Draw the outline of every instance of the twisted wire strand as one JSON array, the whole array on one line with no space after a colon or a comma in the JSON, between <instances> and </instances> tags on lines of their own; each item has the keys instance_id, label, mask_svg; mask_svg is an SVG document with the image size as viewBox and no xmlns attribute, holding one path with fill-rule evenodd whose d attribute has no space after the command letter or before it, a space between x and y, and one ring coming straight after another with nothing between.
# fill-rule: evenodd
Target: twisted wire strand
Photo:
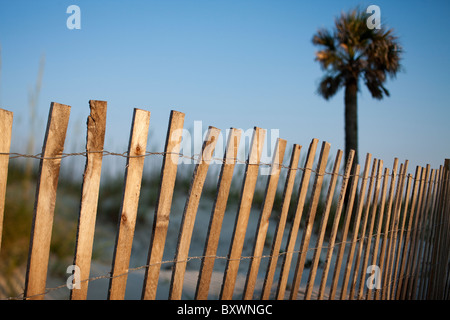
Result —
<instances>
[{"instance_id":1,"label":"twisted wire strand","mask_svg":"<svg viewBox=\"0 0 450 320\"><path fill-rule=\"evenodd\" d=\"M44 157L42 153L34 154L25 154L13 152L8 153L0 152L0 156L7 156L11 159L23 158L41 160L60 160L68 157L77 156L82 156L86 157L90 154L100 153L104 156L116 156L126 158L145 158L151 156L157 156L176 155L181 158L191 160L195 163L201 163L201 154L187 155L182 153L168 152L152 152L148 151L141 155L129 155L129 151L121 152L112 152L105 150L101 151L88 151L69 153L61 153L61 155L53 157ZM350 174L347 176L341 173L335 173L326 171L323 173L311 168L300 167L300 166L294 168L290 166L276 163L275 165L282 169L304 171L308 170L319 176L336 175L340 177L347 178L357 177L363 180L366 180L374 178L379 179L383 179L384 175L379 176L375 175L374 176L368 175L366 179L360 174ZM227 163L234 162L239 164L263 166L268 167L273 167L273 163L260 162L257 164L251 163L247 160L242 160L238 158L230 158L226 159L213 157L208 161L212 162ZM410 177L414 181L425 182L425 177L418 178L414 177L411 173L404 174L400 172L395 174L398 177ZM436 184L445 182L449 179L444 177L440 182L435 179L431 184Z\"/></svg>"},{"instance_id":2,"label":"twisted wire strand","mask_svg":"<svg viewBox=\"0 0 450 320\"><path fill-rule=\"evenodd\" d=\"M370 237L367 236L357 238L355 241L348 241L335 242L333 246L327 246L311 247L304 251L300 250L286 251L280 252L275 255L247 256L242 256L239 258L231 259L227 256L218 256L210 255L192 256L182 260L165 260L150 264L142 265L137 267L129 268L126 272L112 276L111 272L86 279L80 280L79 283L92 282L97 280L118 278L143 269L156 265L182 263L186 263L192 260L201 260L207 258L212 258L220 260L235 261L239 260L239 261L257 258L260 259L271 258L276 256L280 257L289 254L299 254L310 251L334 248L343 244L348 245L354 243L361 243ZM47 288L44 292L26 297L27 299L45 295L51 292L67 287L67 283L57 286L58 287ZM25 299L24 292L14 297L7 298L6 300L18 300ZM404 229L388 230L387 233L403 230L404 231L413 231L420 228L413 228L409 229ZM372 235L372 238L384 235L384 232L380 232ZM402 279L411 276L411 274L404 274ZM389 286L393 281L392 279L385 287ZM378 290L384 289L382 288Z\"/></svg>"}]
</instances>

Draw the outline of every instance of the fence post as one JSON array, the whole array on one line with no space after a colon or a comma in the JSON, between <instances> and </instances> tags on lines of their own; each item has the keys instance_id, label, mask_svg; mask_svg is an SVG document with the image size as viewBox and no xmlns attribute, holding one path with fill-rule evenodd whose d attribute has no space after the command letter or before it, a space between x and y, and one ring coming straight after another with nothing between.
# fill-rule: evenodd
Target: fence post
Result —
<instances>
[{"instance_id":1,"label":"fence post","mask_svg":"<svg viewBox=\"0 0 450 320\"><path fill-rule=\"evenodd\" d=\"M273 279L279 255L288 213L295 180L298 169L298 164L300 156L301 146L294 143L292 150L290 164L288 170L284 189L282 199L281 211L276 228L274 238L271 249L271 252L263 285L261 299L265 300L269 299L273 281Z\"/></svg>"},{"instance_id":2,"label":"fence post","mask_svg":"<svg viewBox=\"0 0 450 320\"><path fill-rule=\"evenodd\" d=\"M270 175L267 183L264 202L259 219L258 226L256 230L253 251L245 284L244 289L243 299L248 300L252 299L262 255L267 232L269 224L269 219L272 212L273 204L275 197L286 146L286 140L278 139L273 157Z\"/></svg>"},{"instance_id":3,"label":"fence post","mask_svg":"<svg viewBox=\"0 0 450 320\"><path fill-rule=\"evenodd\" d=\"M148 266L145 272L144 284L142 294L142 299L151 300L156 298L157 287L168 227L173 194L178 165L179 153L181 145L183 127L185 114L177 111L172 111L170 115L169 125L165 145L165 150L161 172L160 188L156 205L150 245L147 261Z\"/></svg>"},{"instance_id":4,"label":"fence post","mask_svg":"<svg viewBox=\"0 0 450 320\"><path fill-rule=\"evenodd\" d=\"M70 106L55 103L51 103L43 147L42 156L40 162L32 227L31 232L29 252L25 282L24 298L29 299L44 299L46 283L49 256L57 187L59 176L61 157L63 150L70 113Z\"/></svg>"},{"instance_id":5,"label":"fence post","mask_svg":"<svg viewBox=\"0 0 450 320\"><path fill-rule=\"evenodd\" d=\"M220 133L219 129L213 127L209 127L203 146L201 156L200 162L196 164L192 178L190 187L183 214L181 224L176 251L174 259L175 262L172 273L172 278L169 291L169 300L180 300L182 295L182 291L185 272L188 257L192 234L194 227L196 215L204 183L212 156Z\"/></svg>"},{"instance_id":6,"label":"fence post","mask_svg":"<svg viewBox=\"0 0 450 320\"><path fill-rule=\"evenodd\" d=\"M220 299L228 300L232 299L234 289L240 261L243 246L249 217L255 188L258 175L259 165L261 155L264 143L265 130L260 128L255 127L254 129L250 151L248 157L248 162L246 168L238 211L237 215L227 262L225 270L223 282L220 294Z\"/></svg>"},{"instance_id":7,"label":"fence post","mask_svg":"<svg viewBox=\"0 0 450 320\"><path fill-rule=\"evenodd\" d=\"M198 278L195 296L195 300L206 300L208 296L211 279L212 274L221 231L222 224L230 189L238 151L241 134L241 130L233 128L230 131L221 169L218 184L216 198L213 207L204 249L203 257Z\"/></svg>"},{"instance_id":8,"label":"fence post","mask_svg":"<svg viewBox=\"0 0 450 320\"><path fill-rule=\"evenodd\" d=\"M138 109L134 109L128 151L128 155L126 164L122 205L119 214L119 224L117 233L113 259L110 283L108 293L108 299L115 300L123 300L125 296L125 292L127 279L127 274L130 258L138 208L142 177L147 143L150 118L150 112Z\"/></svg>"},{"instance_id":9,"label":"fence post","mask_svg":"<svg viewBox=\"0 0 450 320\"><path fill-rule=\"evenodd\" d=\"M107 102L103 101L89 100L90 114L87 121L86 160L86 164L83 179L82 191L77 233L74 262L73 264L80 268L81 289L72 289L69 297L73 300L85 300L87 296L88 284L85 280L89 279L96 218L100 183L106 122Z\"/></svg>"},{"instance_id":10,"label":"fence post","mask_svg":"<svg viewBox=\"0 0 450 320\"><path fill-rule=\"evenodd\" d=\"M1 249L3 224L5 203L7 180L8 172L9 156L11 140L13 119L13 112L8 111L0 108L0 133L1 131L0 140L0 251Z\"/></svg>"}]
</instances>

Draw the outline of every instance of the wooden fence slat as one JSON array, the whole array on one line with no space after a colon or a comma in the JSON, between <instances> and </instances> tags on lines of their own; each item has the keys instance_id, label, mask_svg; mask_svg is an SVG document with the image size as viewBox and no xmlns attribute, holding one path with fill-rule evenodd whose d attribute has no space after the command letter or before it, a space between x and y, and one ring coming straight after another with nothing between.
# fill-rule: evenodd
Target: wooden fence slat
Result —
<instances>
[{"instance_id":1,"label":"wooden fence slat","mask_svg":"<svg viewBox=\"0 0 450 320\"><path fill-rule=\"evenodd\" d=\"M404 186L404 182L405 174L409 165L407 159L406 162L400 166L399 175L396 193L394 201L393 218L391 221L391 226L390 231L391 235L389 239L387 254L387 260L385 272L386 282L389 285L385 288L384 292L386 296L386 299L390 299L391 290L393 285L394 285L391 281L392 274L393 261L395 257L394 255L396 247L397 235L397 230L401 206L402 194Z\"/></svg>"},{"instance_id":2,"label":"wooden fence slat","mask_svg":"<svg viewBox=\"0 0 450 320\"><path fill-rule=\"evenodd\" d=\"M263 129L255 127L254 130L245 174L243 184L238 212L236 218L230 249L224 275L223 283L220 294L220 299L227 300L232 299L234 289L240 261L243 246L255 188L258 175L259 165L261 155L264 143L264 139L266 131Z\"/></svg>"},{"instance_id":3,"label":"wooden fence slat","mask_svg":"<svg viewBox=\"0 0 450 320\"><path fill-rule=\"evenodd\" d=\"M440 169L435 170L435 179L433 182L433 193L431 202L430 213L430 217L428 233L428 239L426 240L427 246L425 255L424 260L424 266L423 266L426 277L424 277L420 294L419 299L426 299L427 293L427 289L431 284L432 279L431 276L432 270L431 272L432 256L432 250L434 243L435 232L436 230L435 226L438 224L437 219L436 205L437 203L437 191L439 182L440 174Z\"/></svg>"},{"instance_id":4,"label":"wooden fence slat","mask_svg":"<svg viewBox=\"0 0 450 320\"><path fill-rule=\"evenodd\" d=\"M430 236L430 242L429 265L429 276L426 289L425 290L423 298L426 299L430 299L432 291L434 286L435 274L435 266L436 262L435 258L437 240L439 231L439 210L438 212L439 204L439 200L441 188L440 187L442 183L443 175L443 166L441 165L439 169L437 169L434 191L433 207L432 211L434 216L433 223L432 232Z\"/></svg>"},{"instance_id":5,"label":"wooden fence slat","mask_svg":"<svg viewBox=\"0 0 450 320\"><path fill-rule=\"evenodd\" d=\"M377 170L379 160L374 158L373 162L371 176L370 174L369 186L364 206L365 206L365 210L363 219L359 234L359 239L355 245L359 245L356 254L356 260L353 267L353 277L351 280L349 296L350 301L354 299L356 287L359 271L365 240L365 235L367 227L367 223L369 218L370 213L371 201L371 196L373 189L373 185L376 179L376 168ZM364 270L363 268L361 274L364 274Z\"/></svg>"},{"instance_id":6,"label":"wooden fence slat","mask_svg":"<svg viewBox=\"0 0 450 320\"><path fill-rule=\"evenodd\" d=\"M416 257L420 235L420 228L422 220L424 213L424 201L426 192L426 188L428 177L428 171L425 166L422 171L420 186L417 203L416 217L414 223L413 234L409 250L408 263L408 267L406 277L404 284L404 290L403 294L402 299L409 300L411 296L411 292L415 270Z\"/></svg>"},{"instance_id":7,"label":"wooden fence slat","mask_svg":"<svg viewBox=\"0 0 450 320\"><path fill-rule=\"evenodd\" d=\"M260 215L258 225L256 231L252 256L244 288L243 300L248 300L253 299L253 295L264 246L264 245L269 224L269 219L271 214L276 193L285 151L287 141L283 139L277 139L271 167L270 175L266 187L264 203Z\"/></svg>"},{"instance_id":8,"label":"wooden fence slat","mask_svg":"<svg viewBox=\"0 0 450 320\"><path fill-rule=\"evenodd\" d=\"M358 181L360 173L360 165L356 164L354 171L352 180L350 190L346 211L342 228L342 233L341 240L335 264L329 296L329 300L334 300L336 294L342 262L344 256L345 246L347 239L350 222L353 210L354 202L355 197L358 186Z\"/></svg>"},{"instance_id":9,"label":"wooden fence slat","mask_svg":"<svg viewBox=\"0 0 450 320\"><path fill-rule=\"evenodd\" d=\"M400 258L402 255L401 250L402 252L402 248L404 237L404 230L407 217L408 209L409 196L411 188L411 177L407 173L406 168L404 171L404 175L403 179L406 180L406 189L404 198L400 198L400 207L401 205L401 201L404 201L404 206L402 218L402 224L400 228L400 235L398 238L397 253L393 256L395 256L395 263L393 273L394 271L394 277L393 284L395 285L391 297L395 297L399 287L398 276L399 276Z\"/></svg>"},{"instance_id":10,"label":"wooden fence slat","mask_svg":"<svg viewBox=\"0 0 450 320\"><path fill-rule=\"evenodd\" d=\"M343 209L345 204L345 199L346 193L351 171L353 164L353 160L355 152L354 150L350 150L342 180L341 190L340 193L332 227L328 242L328 249L324 264L321 281L319 286L318 299L321 300L324 298L325 291L329 270L333 253L341 215Z\"/></svg>"},{"instance_id":11,"label":"wooden fence slat","mask_svg":"<svg viewBox=\"0 0 450 320\"><path fill-rule=\"evenodd\" d=\"M347 287L350 275L354 253L357 240L359 227L360 223L361 215L363 208L366 190L368 176L370 167L371 157L372 157L369 152L366 157L365 167L363 173L359 195L355 216L352 240L350 244L350 250L347 257L347 262L346 267L344 270L344 274L343 283L341 288L340 299L343 300L347 297Z\"/></svg>"},{"instance_id":12,"label":"wooden fence slat","mask_svg":"<svg viewBox=\"0 0 450 320\"><path fill-rule=\"evenodd\" d=\"M126 164L122 205L119 214L119 220L113 259L112 265L111 278L108 293L108 299L113 300L123 300L125 297L125 292L127 280L127 273L129 265L139 200L147 143L150 119L150 112L148 111L135 108L133 114L128 151L128 156Z\"/></svg>"},{"instance_id":13,"label":"wooden fence slat","mask_svg":"<svg viewBox=\"0 0 450 320\"><path fill-rule=\"evenodd\" d=\"M326 142L323 142L316 170L314 183L308 213L306 217L305 228L302 235L302 241L300 247L294 274L293 282L292 282L290 294L290 299L293 300L297 299L299 289L307 253L308 253L309 244L318 204L319 203L323 180L325 173L326 166L330 149L330 144Z\"/></svg>"},{"instance_id":14,"label":"wooden fence slat","mask_svg":"<svg viewBox=\"0 0 450 320\"><path fill-rule=\"evenodd\" d=\"M295 243L297 239L297 236L300 225L302 214L311 174L313 164L318 142L318 139L313 139L308 150L307 156L299 189L296 209L289 233L288 240L286 247L285 253L280 272L279 279L277 286L276 295L276 300L284 300L286 288L291 262L295 247Z\"/></svg>"},{"instance_id":15,"label":"wooden fence slat","mask_svg":"<svg viewBox=\"0 0 450 320\"><path fill-rule=\"evenodd\" d=\"M384 271L385 257L387 246L387 239L389 232L390 222L392 207L393 198L394 196L395 184L397 176L398 162L398 158L395 157L392 171L390 184L390 188L388 196L386 212L386 216L383 238L379 260L379 264L380 274L382 274L382 288L376 290L375 294L375 298L378 300L380 298L381 290L384 294L385 288L387 283L384 275Z\"/></svg>"},{"instance_id":16,"label":"wooden fence slat","mask_svg":"<svg viewBox=\"0 0 450 320\"><path fill-rule=\"evenodd\" d=\"M449 234L450 224L450 214L449 216L450 208L450 159L445 159L444 167L445 173L445 188L444 190L445 194L443 204L443 213L442 211L443 219L442 227L443 232L441 235L441 241L442 245L441 256L439 266L440 275L438 290L438 294L437 298L440 299L448 298L448 291L444 291L448 288L449 274L449 268L447 267L449 264L449 252L448 248L450 245L450 238Z\"/></svg>"},{"instance_id":17,"label":"wooden fence slat","mask_svg":"<svg viewBox=\"0 0 450 320\"><path fill-rule=\"evenodd\" d=\"M405 228L406 220L408 219L408 223L412 222L412 207L408 210L410 202L411 187L412 183L412 179L411 175L407 175L407 181L406 192L405 194L402 226L400 230L400 234L398 248L399 248L398 253L396 264L394 283L396 283L395 293L393 294L397 300L398 300L402 282L403 278L404 264L406 260L406 249L409 243L409 231L410 225ZM414 184L414 185L416 189L416 184Z\"/></svg>"},{"instance_id":18,"label":"wooden fence slat","mask_svg":"<svg viewBox=\"0 0 450 320\"><path fill-rule=\"evenodd\" d=\"M277 224L273 241L269 260L263 285L261 299L265 300L269 299L271 290L280 250L284 232L291 199L292 193L297 172L298 164L300 157L301 146L294 143L292 150L290 163L283 193L281 211Z\"/></svg>"},{"instance_id":19,"label":"wooden fence slat","mask_svg":"<svg viewBox=\"0 0 450 320\"><path fill-rule=\"evenodd\" d=\"M357 299L363 299L364 284L365 284L364 280L366 273L370 253L371 249L373 234L373 229L375 224L375 220L378 206L378 198L380 191L380 187L383 164L383 160L378 160L377 170L375 180L375 184L373 194L372 207L368 206L366 210L370 210L370 222L369 227L363 260L363 264L361 269L361 273L359 281L359 285L358 290L356 294ZM370 191L368 194L371 195Z\"/></svg>"},{"instance_id":20,"label":"wooden fence slat","mask_svg":"<svg viewBox=\"0 0 450 320\"><path fill-rule=\"evenodd\" d=\"M87 155L86 164L83 179L81 205L79 215L76 243L74 264L80 268L80 289L75 289L71 290L70 298L73 300L86 300L89 281L84 281L89 279L96 218L101 175L104 141L106 125L107 102L103 101L89 100L90 114L87 121L87 132L86 149Z\"/></svg>"},{"instance_id":21,"label":"wooden fence slat","mask_svg":"<svg viewBox=\"0 0 450 320\"><path fill-rule=\"evenodd\" d=\"M149 300L154 300L156 297L157 288L166 239L172 202L174 188L178 165L179 153L181 146L182 132L185 114L177 111L171 111L165 146L165 150L161 172L160 188L156 205L152 232L147 262L147 267L145 273L144 284L142 292L142 299Z\"/></svg>"},{"instance_id":22,"label":"wooden fence slat","mask_svg":"<svg viewBox=\"0 0 450 320\"><path fill-rule=\"evenodd\" d=\"M374 247L372 251L372 259L371 265L378 265L377 261L379 258L379 244L380 240L383 230L383 222L385 206L387 187L388 185L389 169L385 168L382 180L383 180L381 191L381 195L379 207L380 209L378 213L378 217L376 234L375 236ZM366 300L371 300L372 291L372 287L368 287L366 294Z\"/></svg>"},{"instance_id":23,"label":"wooden fence slat","mask_svg":"<svg viewBox=\"0 0 450 320\"><path fill-rule=\"evenodd\" d=\"M335 190L343 152L342 150L338 150L334 163L333 171L332 171L327 194L325 202L325 206L322 215L322 217L319 228L319 233L317 238L311 266L307 283L305 291L305 295L304 299L308 301L311 297L314 288L314 284L321 253L324 238L326 229L327 228L328 218L333 200Z\"/></svg>"},{"instance_id":24,"label":"wooden fence slat","mask_svg":"<svg viewBox=\"0 0 450 320\"><path fill-rule=\"evenodd\" d=\"M440 299L448 298L449 292L444 290L449 287L450 273L448 266L450 262L449 260L450 256L448 248L450 245L450 236L448 231L450 230L450 171L450 159L446 159L444 164L446 172L445 177L446 191L444 200L444 209L443 213L444 217L444 222L442 226L445 230L443 234L442 239L443 246L441 263L439 265L441 272L440 291Z\"/></svg>"},{"instance_id":25,"label":"wooden fence slat","mask_svg":"<svg viewBox=\"0 0 450 320\"><path fill-rule=\"evenodd\" d=\"M445 213L450 211L450 209L446 208L446 202L449 206L450 178L450 159L446 159L443 168L443 174L442 181L440 186L441 192L438 209L439 215L439 231L437 237L436 259L435 276L434 286L432 294L432 299L442 299L442 291L443 273L445 269L443 268L445 252L448 252L448 245L445 241L446 239L445 235L447 232L448 225L445 224L447 218L448 220L448 214Z\"/></svg>"},{"instance_id":26,"label":"wooden fence slat","mask_svg":"<svg viewBox=\"0 0 450 320\"><path fill-rule=\"evenodd\" d=\"M11 141L12 130L13 120L13 112L8 111L0 108L0 153L5 153L4 155L0 155L0 249L1 251L2 236L3 224L6 193L7 180L8 172L9 156Z\"/></svg>"},{"instance_id":27,"label":"wooden fence slat","mask_svg":"<svg viewBox=\"0 0 450 320\"><path fill-rule=\"evenodd\" d=\"M440 263L442 270L441 293L440 299L448 299L450 294L449 292L450 290L450 271L448 267L450 263L450 256L448 248L450 245L450 238L449 234L450 226L450 218L448 213L450 212L450 203L449 199L450 193L449 187L446 198L445 221L445 227L446 231L445 235L445 239L444 239L447 250L443 251L444 255L441 263Z\"/></svg>"},{"instance_id":28,"label":"wooden fence slat","mask_svg":"<svg viewBox=\"0 0 450 320\"><path fill-rule=\"evenodd\" d=\"M173 269L171 282L169 292L169 300L180 300L182 295L182 291L185 272L188 257L192 234L194 227L196 215L204 184L211 159L220 133L219 129L213 127L209 127L203 146L200 162L196 164L193 175L183 214L178 241L177 247L174 259L175 263Z\"/></svg>"},{"instance_id":29,"label":"wooden fence slat","mask_svg":"<svg viewBox=\"0 0 450 320\"><path fill-rule=\"evenodd\" d=\"M416 237L417 233L418 223L421 211L421 203L422 195L424 187L425 175L425 168L420 167L419 170L421 171L420 175L420 179L418 179L419 184L417 193L415 196L417 200L415 209L414 220L414 227L411 229L412 235L410 235L410 244L408 247L408 258L406 262L405 269L405 276L404 276L401 290L401 294L400 299L405 301L407 294L408 286L410 281L414 247L416 242ZM410 212L413 212L413 207Z\"/></svg>"},{"instance_id":30,"label":"wooden fence slat","mask_svg":"<svg viewBox=\"0 0 450 320\"><path fill-rule=\"evenodd\" d=\"M419 251L421 239L421 231L424 218L426 214L426 210L425 209L426 205L426 201L427 187L430 171L429 170L430 168L428 164L423 170L425 171L425 177L423 180L423 187L418 208L420 210L417 223L415 230L415 233L413 249L411 252L411 271L409 272L410 278L409 276L408 282L406 298L407 300L414 299L413 295L414 295L413 289L416 276L417 265L419 257L420 256Z\"/></svg>"},{"instance_id":31,"label":"wooden fence slat","mask_svg":"<svg viewBox=\"0 0 450 320\"><path fill-rule=\"evenodd\" d=\"M57 187L59 176L61 156L64 149L64 145L70 113L70 106L52 102L50 109L42 152L42 158L40 162L32 227L30 240L29 255L26 274L24 296L27 299L44 299L44 293L46 285L47 271L49 256Z\"/></svg>"},{"instance_id":32,"label":"wooden fence slat","mask_svg":"<svg viewBox=\"0 0 450 320\"><path fill-rule=\"evenodd\" d=\"M426 182L428 185L426 194L424 193L423 211L421 219L419 223L418 247L416 261L417 261L414 265L413 273L412 290L410 291L410 295L411 299L417 299L417 284L419 276L421 276L420 268L423 257L422 250L424 243L423 239L425 231L426 223L427 219L429 216L429 201L431 193L432 186L431 179L431 174L430 165L427 165Z\"/></svg>"},{"instance_id":33,"label":"wooden fence slat","mask_svg":"<svg viewBox=\"0 0 450 320\"><path fill-rule=\"evenodd\" d=\"M397 201L399 197L400 193L401 178L403 173L404 168L404 164L400 164L399 171L396 178L397 180L397 186L389 203L390 213L391 211L390 219L390 223L387 227L386 231L387 243L386 250L384 258L384 263L385 265L382 271L382 277L384 282L382 294L382 299L388 299L391 285L390 280L390 266L392 249L393 243L393 239L395 231L395 225L397 210Z\"/></svg>"},{"instance_id":34,"label":"wooden fence slat","mask_svg":"<svg viewBox=\"0 0 450 320\"><path fill-rule=\"evenodd\" d=\"M431 259L429 284L427 290L427 299L433 299L433 294L435 287L437 260L438 245L439 233L440 217L441 217L439 209L440 209L440 199L442 192L442 186L444 174L443 166L441 165L439 169L439 175L438 179L436 183L436 189L435 210L434 208L436 218L435 219L433 238L432 258Z\"/></svg>"},{"instance_id":35,"label":"wooden fence slat","mask_svg":"<svg viewBox=\"0 0 450 320\"><path fill-rule=\"evenodd\" d=\"M429 257L430 249L432 241L431 234L432 236L433 227L435 223L434 218L435 217L434 212L434 205L435 193L436 189L435 186L436 170L432 168L431 172L430 185L430 189L432 189L432 195L430 191L429 204L428 202L429 214L428 224L425 228L424 241L424 251L422 263L421 267L421 271L420 271L422 275L419 284L418 299L424 299L423 295L424 291L424 287L426 286L426 279L429 278L429 272L427 272L428 266L431 261L427 258Z\"/></svg>"},{"instance_id":36,"label":"wooden fence slat","mask_svg":"<svg viewBox=\"0 0 450 320\"><path fill-rule=\"evenodd\" d=\"M220 237L221 229L230 189L238 151L242 131L238 129L232 128L229 134L227 145L225 152L218 183L217 192L213 208L206 240L205 245L204 252L199 274L195 297L196 300L207 300L215 259Z\"/></svg>"}]
</instances>

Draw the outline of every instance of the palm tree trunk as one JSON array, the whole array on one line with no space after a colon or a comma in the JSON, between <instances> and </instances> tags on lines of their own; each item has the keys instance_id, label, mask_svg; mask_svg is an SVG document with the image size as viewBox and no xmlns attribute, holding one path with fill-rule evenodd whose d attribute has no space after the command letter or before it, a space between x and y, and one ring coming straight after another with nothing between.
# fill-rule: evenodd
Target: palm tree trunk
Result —
<instances>
[{"instance_id":1,"label":"palm tree trunk","mask_svg":"<svg viewBox=\"0 0 450 320\"><path fill-rule=\"evenodd\" d=\"M357 94L358 88L356 79L351 79L346 83L344 100L345 104L345 158L347 162L349 151L351 150L355 150L354 164L358 163L358 139L357 116Z\"/></svg>"},{"instance_id":2,"label":"palm tree trunk","mask_svg":"<svg viewBox=\"0 0 450 320\"><path fill-rule=\"evenodd\" d=\"M344 199L344 207L346 212L349 203L350 187L352 184L355 177L353 176L356 165L358 162L358 153L357 116L357 91L358 91L356 79L351 79L346 83L344 100L345 104L345 159L347 163L350 150L354 150L355 152L351 171L352 173L351 177L348 182L346 193ZM355 210L355 207L352 208Z\"/></svg>"}]
</instances>

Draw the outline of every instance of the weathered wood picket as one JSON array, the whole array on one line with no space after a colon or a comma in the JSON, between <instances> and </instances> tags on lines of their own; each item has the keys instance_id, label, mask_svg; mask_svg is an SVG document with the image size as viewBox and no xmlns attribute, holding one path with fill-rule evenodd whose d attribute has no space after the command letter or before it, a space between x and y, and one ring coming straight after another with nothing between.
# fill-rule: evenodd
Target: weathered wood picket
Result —
<instances>
[{"instance_id":1,"label":"weathered wood picket","mask_svg":"<svg viewBox=\"0 0 450 320\"><path fill-rule=\"evenodd\" d=\"M326 171L330 153L330 143L323 142L316 162L317 138L311 141L303 167L299 167L301 146L294 143L290 152L290 160L286 161L287 140L278 139L273 154L270 170L253 240L251 257L242 256L256 186L260 177L261 156L264 145L266 130L255 126L242 178L236 177L235 168L242 130L231 128L220 166L216 194L210 217L209 227L205 232L205 244L196 286L195 299L204 300L208 298L225 213L233 179L242 179L242 187L219 297L223 299L384 299L450 299L450 158L440 168L416 167L414 176L408 173L408 160L401 164L395 157L392 169L383 167L385 163L367 153L363 169L353 160L355 151L351 150L341 172L343 152L338 149L330 172ZM49 256L58 181L71 106L52 102L40 160L23 299L45 299ZM134 109L128 149L122 198L110 277L107 299L124 299L137 216L145 158L155 154L146 152L150 121L150 111ZM74 262L80 271L80 287L71 289L70 300L87 299L105 139L107 102L91 100L87 125L86 162L82 185ZM147 261L141 299L155 299L166 240L179 161L185 115L181 112L171 111L164 152L158 153L163 159ZM194 169L183 212L174 259L168 299L177 300L182 299L183 286L197 212L207 174L221 130L210 126ZM13 113L0 108L0 250L4 215L13 118ZM250 260L242 292L235 292L240 263L244 258ZM274 201L283 177L282 199L278 217L275 213ZM270 254L265 256L263 250L268 241L267 232L272 223L275 231L270 244ZM260 268L263 259L268 259L265 272ZM258 274L263 283L256 291ZM292 205L293 216L288 222L288 213ZM295 191L295 181L301 174L301 179ZM295 258L295 268L290 268ZM281 247L286 236L285 248ZM320 206L323 192L324 200Z\"/></svg>"}]
</instances>

